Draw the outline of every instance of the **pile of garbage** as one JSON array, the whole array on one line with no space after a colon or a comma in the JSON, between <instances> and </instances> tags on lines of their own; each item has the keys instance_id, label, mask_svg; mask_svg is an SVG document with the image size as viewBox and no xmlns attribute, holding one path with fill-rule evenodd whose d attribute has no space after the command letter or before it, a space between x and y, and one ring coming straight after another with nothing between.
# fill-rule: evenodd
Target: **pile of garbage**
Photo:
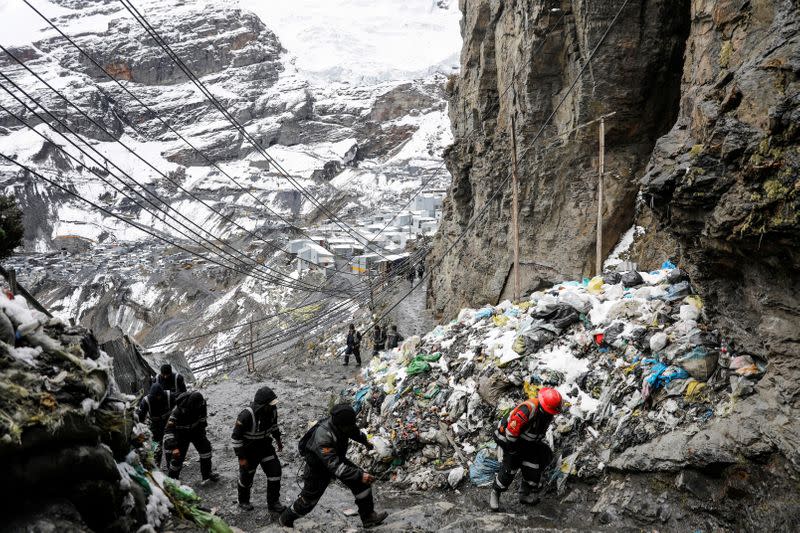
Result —
<instances>
[{"instance_id":1,"label":"pile of garbage","mask_svg":"<svg viewBox=\"0 0 800 533\"><path fill-rule=\"evenodd\" d=\"M23 297L0 292L0 463L7 491L3 503L15 511L5 518L13 530L94 530L137 531L144 527L160 527L174 513L179 512L191 489L172 483L153 464L150 437L146 426L134 422L133 409L136 398L121 393L114 380L112 359L100 349L94 336L84 328L69 325L30 308ZM200 523L191 513L187 518Z\"/></svg>"},{"instance_id":2,"label":"pile of garbage","mask_svg":"<svg viewBox=\"0 0 800 533\"><path fill-rule=\"evenodd\" d=\"M624 450L682 426L706 423L752 392L755 382L765 373L766 363L749 354L740 354L709 325L702 299L694 293L687 275L668 261L654 272L609 272L595 278L561 283L547 290L534 292L524 301L461 311L457 319L422 336L409 338L398 349L380 352L363 371L364 386L348 391L377 448L359 458L374 471L412 489L424 490L433 487L457 487L467 476L476 486L490 483L499 465L492 435L498 420L519 402L535 395L542 386L558 388L566 402L563 414L557 416L546 437L557 457L546 475L549 485L562 493L569 475L586 479L601 475L609 461Z\"/></svg>"}]
</instances>

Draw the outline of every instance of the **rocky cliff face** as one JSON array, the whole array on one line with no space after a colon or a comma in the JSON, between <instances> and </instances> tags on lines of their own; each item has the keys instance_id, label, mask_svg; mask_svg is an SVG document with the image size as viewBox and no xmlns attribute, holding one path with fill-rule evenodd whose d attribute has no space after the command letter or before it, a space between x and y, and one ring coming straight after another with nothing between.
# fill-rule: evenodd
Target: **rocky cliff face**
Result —
<instances>
[{"instance_id":1,"label":"rocky cliff face","mask_svg":"<svg viewBox=\"0 0 800 533\"><path fill-rule=\"evenodd\" d=\"M510 294L512 255L509 235L511 190L504 182L510 171L509 119L515 115L519 143L523 290L576 276L593 274L597 183L595 126L552 141L554 136L606 113L617 112L607 120L606 199L603 206L605 254L632 223L644 227L629 256L646 271L670 257L688 271L721 333L743 352L768 361L768 372L748 401L736 403L702 429L675 431L628 449L610 463L593 510L602 524L624 516L664 523L681 517L661 511L673 488L682 492L679 515L707 512L746 529L765 522L779 529L796 528L798 448L797 358L800 354L799 223L798 141L800 49L798 6L794 1L631 1L580 81L535 143L534 137L563 96L623 1L601 2L461 1L465 17L461 76L452 83L451 117L457 141L446 155L454 180L433 258L437 261L499 186L504 188L479 221L433 274L430 300L438 314L449 315L464 303L494 303Z\"/></svg>"},{"instance_id":2,"label":"rocky cliff face","mask_svg":"<svg viewBox=\"0 0 800 533\"><path fill-rule=\"evenodd\" d=\"M657 138L669 130L675 119L680 93L680 67L689 25L689 1L650 1L629 5L564 104L557 107L622 3L549 2L533 1L497 2L486 0L461 2L465 14L461 77L453 82L451 113L456 141L446 156L454 181L434 255L434 262L496 191L502 189L485 214L434 275L432 291L436 311L448 314L468 303L497 300L509 294L512 262L510 227L511 186L504 182L511 171L510 119L516 117L520 183L521 280L523 289L592 273L594 261L598 147L596 126L569 133L574 127L608 113L617 112L606 124L606 200L604 204L604 245L607 253L633 221L638 184ZM465 261L479 265L471 274L458 270Z\"/></svg>"},{"instance_id":3,"label":"rocky cliff face","mask_svg":"<svg viewBox=\"0 0 800 533\"><path fill-rule=\"evenodd\" d=\"M651 162L643 179L643 216L654 221L651 227L675 238L696 282L720 314L720 319L749 350L795 358L800 355L800 295L797 284L800 279L800 223L799 136L800 103L798 75L800 68L800 22L796 2L705 2L695 2L692 11L692 29L687 46L679 118L668 134L658 140ZM777 357L772 361L780 366L795 363Z\"/></svg>"},{"instance_id":4,"label":"rocky cliff face","mask_svg":"<svg viewBox=\"0 0 800 533\"><path fill-rule=\"evenodd\" d=\"M0 91L0 103L53 141L45 141L6 113L0 113L0 151L113 212L175 240L191 236L141 197L170 206L210 232L207 237L224 239L274 269L288 274L293 268L278 250L299 233L274 214L300 227L328 218L263 159L201 94L121 4L112 0L54 0L41 11L150 109L145 108L25 6L0 9L3 43L24 65L56 88L100 127L63 100L5 53L0 52L0 70L71 128L79 132L101 156L87 149L97 163L73 149L77 161L64 155L57 146L70 146L57 132L65 129L36 107L51 129L5 91ZM363 83L329 80L323 85L310 81L275 32L292 33L294 26L278 23L273 10L283 6L243 2L263 15L205 0L160 2L144 0L136 6L210 91L269 153L323 205L347 219L381 208L401 207L426 179L432 188L444 188L450 179L441 162L441 151L451 140L443 89L445 77L432 71L419 80L394 75ZM125 223L93 209L55 187L24 175L14 164L0 163L0 188L18 200L25 215L25 254L12 260L22 281L44 304L65 319L73 317L104 339L121 331L146 344L193 334L199 315L209 330L252 318L260 308L294 300L287 291L211 265L179 254ZM412 10L420 28L429 17L442 25L440 11L414 5ZM89 241L87 249L65 257L57 253L78 236ZM363 38L382 29L372 20L360 29ZM203 156L179 139L165 122L203 152ZM17 20L24 29L19 35L4 31ZM335 57L343 43L332 42L327 52ZM140 183L136 186L112 165L117 165ZM32 103L2 80L23 102ZM328 21L331 35L337 33L334 22Z\"/></svg>"}]
</instances>

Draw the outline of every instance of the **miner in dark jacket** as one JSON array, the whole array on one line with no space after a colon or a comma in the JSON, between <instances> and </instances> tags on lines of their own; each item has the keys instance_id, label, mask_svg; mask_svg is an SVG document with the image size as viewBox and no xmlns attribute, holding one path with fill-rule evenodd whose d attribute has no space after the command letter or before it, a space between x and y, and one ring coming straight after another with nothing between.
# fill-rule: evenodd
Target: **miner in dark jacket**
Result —
<instances>
[{"instance_id":1,"label":"miner in dark jacket","mask_svg":"<svg viewBox=\"0 0 800 533\"><path fill-rule=\"evenodd\" d=\"M542 472L552 460L553 452L544 441L548 428L557 414L561 412L563 401L561 394L554 388L544 387L539 390L536 398L526 400L517 406L500 420L494 436L496 442L503 451L501 470L496 474L490 495L490 510L500 511L500 497L510 486L517 472L521 470L523 477L519 492L519 503L524 504L536 504L539 500L535 492L538 487Z\"/></svg>"},{"instance_id":2,"label":"miner in dark jacket","mask_svg":"<svg viewBox=\"0 0 800 533\"><path fill-rule=\"evenodd\" d=\"M378 513L374 512L374 504L371 486L376 479L346 458L350 439L360 443L369 449L373 448L366 435L357 427L355 410L348 404L339 404L332 408L329 417L320 421L306 433L299 443L299 449L306 462L303 477L303 489L295 502L280 515L280 524L287 527L293 527L294 521L312 511L333 479L338 479L352 491L364 528L370 528L380 524L389 516L387 512Z\"/></svg>"},{"instance_id":3,"label":"miner in dark jacket","mask_svg":"<svg viewBox=\"0 0 800 533\"><path fill-rule=\"evenodd\" d=\"M195 391L182 393L176 400L176 405L166 424L164 440L164 447L171 455L168 476L178 480L189 445L193 445L199 454L202 483L204 485L211 481L219 480L219 475L212 471L212 449L211 444L206 435L207 419L207 408L206 403L201 393Z\"/></svg>"},{"instance_id":4,"label":"miner in dark jacket","mask_svg":"<svg viewBox=\"0 0 800 533\"><path fill-rule=\"evenodd\" d=\"M162 455L164 432L169 417L175 405L175 398L170 391L164 391L161 385L154 383L151 387L148 395L142 398L136 413L139 421L144 422L147 418L152 435L152 439L156 444L154 455L156 466L160 468Z\"/></svg>"},{"instance_id":5,"label":"miner in dark jacket","mask_svg":"<svg viewBox=\"0 0 800 533\"><path fill-rule=\"evenodd\" d=\"M391 325L386 336L386 349L389 350L399 347L399 343L403 341L403 337L398 333L396 325Z\"/></svg>"},{"instance_id":6,"label":"miner in dark jacket","mask_svg":"<svg viewBox=\"0 0 800 533\"><path fill-rule=\"evenodd\" d=\"M362 337L361 333L356 330L354 325L350 323L346 343L346 347L344 359L344 364L346 367L349 363L349 356L352 354L355 358L357 366L361 366L360 347Z\"/></svg>"},{"instance_id":7,"label":"miner in dark jacket","mask_svg":"<svg viewBox=\"0 0 800 533\"><path fill-rule=\"evenodd\" d=\"M385 346L386 338L385 331L377 324L375 324L373 332L373 356L377 355L380 351L384 350Z\"/></svg>"},{"instance_id":8,"label":"miner in dark jacket","mask_svg":"<svg viewBox=\"0 0 800 533\"><path fill-rule=\"evenodd\" d=\"M238 502L240 508L249 511L254 508L250 501L251 488L257 468L259 464L267 477L267 497L268 511L281 512L286 508L280 502L281 466L273 442L277 445L278 452L283 450L280 431L278 426L277 397L271 388L265 386L258 390L251 405L240 412L235 423L232 435L232 447L239 461Z\"/></svg>"},{"instance_id":9,"label":"miner in dark jacket","mask_svg":"<svg viewBox=\"0 0 800 533\"><path fill-rule=\"evenodd\" d=\"M170 391L175 398L180 394L186 392L187 388L183 376L179 373L174 373L170 364L163 364L160 369L160 373L157 377L157 383L159 383L165 391Z\"/></svg>"}]
</instances>

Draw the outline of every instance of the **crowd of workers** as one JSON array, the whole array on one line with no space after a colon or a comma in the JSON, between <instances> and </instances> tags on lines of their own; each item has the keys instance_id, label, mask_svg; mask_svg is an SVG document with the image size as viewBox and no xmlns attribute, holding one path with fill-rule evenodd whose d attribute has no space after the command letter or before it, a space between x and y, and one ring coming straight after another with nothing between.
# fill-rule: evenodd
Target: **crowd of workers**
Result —
<instances>
[{"instance_id":1,"label":"crowd of workers","mask_svg":"<svg viewBox=\"0 0 800 533\"><path fill-rule=\"evenodd\" d=\"M251 488L259 465L267 478L267 509L279 515L280 525L291 527L297 519L312 511L332 481L338 480L352 491L364 528L380 525L389 514L375 511L371 486L376 478L348 459L346 454L351 440L371 450L373 446L357 423L355 410L348 404L337 404L299 440L298 449L304 460L303 487L295 501L288 507L280 502L282 471L278 453L284 449L278 422L278 398L270 387L262 386L256 393L252 403L237 415L231 437L233 449L238 459L238 505L244 512L255 509L250 500ZM200 458L201 481L204 485L218 480L219 476L212 468L212 446L206 435L207 419L206 401L199 391L188 391L183 377L165 363L149 392L142 400L137 411L138 420L147 420L156 446L154 458L159 469L164 454L170 478L178 479L190 444L194 446ZM522 504L538 503L537 492L542 470L552 460L552 452L543 439L554 417L561 410L562 398L557 389L541 388L537 397L522 402L499 421L493 437L502 451L502 464L490 491L489 506L492 511L500 511L500 495L507 490L518 472L522 472L519 500ZM402 339L393 325L386 333L376 326L374 330L374 351L396 347ZM351 324L347 339L346 365L351 354L360 366L360 335Z\"/></svg>"}]
</instances>

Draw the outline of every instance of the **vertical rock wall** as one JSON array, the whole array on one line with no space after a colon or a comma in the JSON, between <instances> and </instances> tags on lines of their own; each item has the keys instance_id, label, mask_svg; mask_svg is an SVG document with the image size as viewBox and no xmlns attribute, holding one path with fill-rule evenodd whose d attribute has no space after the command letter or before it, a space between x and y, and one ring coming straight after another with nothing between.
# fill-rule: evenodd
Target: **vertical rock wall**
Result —
<instances>
[{"instance_id":1,"label":"vertical rock wall","mask_svg":"<svg viewBox=\"0 0 800 533\"><path fill-rule=\"evenodd\" d=\"M433 274L431 303L438 314L449 315L464 305L496 301L510 295L512 258L510 235L511 186L507 179L511 171L510 117L514 114L517 127L520 185L521 278L523 291L541 284L593 274L594 265L598 147L596 126L557 137L603 114L617 112L607 123L606 198L603 208L605 252L609 251L633 221L639 183L657 139L675 123L680 94L680 72L689 23L689 0L653 0L629 3L574 89L568 91L624 1L462 0L464 46L462 52L462 74L451 83L451 115L456 141L445 156L454 181L445 208L443 224L435 242L432 264L438 261L470 221L485 206L488 210Z\"/></svg>"},{"instance_id":2,"label":"vertical rock wall","mask_svg":"<svg viewBox=\"0 0 800 533\"><path fill-rule=\"evenodd\" d=\"M776 370L793 370L800 355L800 165L800 19L796 0L725 1L695 0L692 5L692 27L687 46L679 117L671 131L659 140L643 182L642 217L651 220L650 232L676 238L694 281L718 316L718 321L745 349L767 355Z\"/></svg>"}]
</instances>

